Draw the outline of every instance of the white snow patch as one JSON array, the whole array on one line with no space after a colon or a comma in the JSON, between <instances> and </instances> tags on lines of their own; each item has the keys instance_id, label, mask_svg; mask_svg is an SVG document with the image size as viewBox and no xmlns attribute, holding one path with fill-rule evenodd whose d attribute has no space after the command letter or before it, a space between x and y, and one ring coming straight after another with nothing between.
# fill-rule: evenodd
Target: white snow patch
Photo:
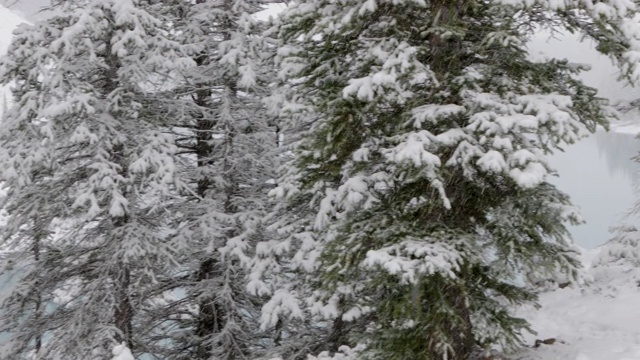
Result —
<instances>
[{"instance_id":1,"label":"white snow patch","mask_svg":"<svg viewBox=\"0 0 640 360\"><path fill-rule=\"evenodd\" d=\"M281 3L275 3L267 4L262 7L265 9L252 15L257 19L263 21L267 21L271 18L275 18L288 6L283 2Z\"/></svg>"},{"instance_id":2,"label":"white snow patch","mask_svg":"<svg viewBox=\"0 0 640 360\"><path fill-rule=\"evenodd\" d=\"M124 342L123 343L114 347L112 351L113 356L112 360L135 360L135 359L132 354L130 349L126 346Z\"/></svg>"},{"instance_id":3,"label":"white snow patch","mask_svg":"<svg viewBox=\"0 0 640 360\"><path fill-rule=\"evenodd\" d=\"M509 359L528 360L640 360L640 289L637 282L640 277L640 269L613 265L591 267L592 259L598 256L601 249L584 251L581 257L586 268L586 275L594 280L581 288L566 288L540 294L541 308L536 310L532 307L521 309L519 314L530 322L537 335L529 334L525 339L527 345L532 346L512 355ZM538 348L533 347L536 340L552 339L556 339L554 343L549 345L541 344Z\"/></svg>"},{"instance_id":4,"label":"white snow patch","mask_svg":"<svg viewBox=\"0 0 640 360\"><path fill-rule=\"evenodd\" d=\"M637 136L640 134L640 123L639 118L636 113L636 117L631 121L622 122L616 123L611 124L610 130L615 132Z\"/></svg>"}]
</instances>

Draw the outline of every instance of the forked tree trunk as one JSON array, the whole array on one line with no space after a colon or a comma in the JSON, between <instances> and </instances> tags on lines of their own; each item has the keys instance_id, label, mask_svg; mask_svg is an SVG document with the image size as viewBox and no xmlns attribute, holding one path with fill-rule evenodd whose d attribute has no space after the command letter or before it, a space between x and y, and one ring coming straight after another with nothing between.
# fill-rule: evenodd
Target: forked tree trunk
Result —
<instances>
[{"instance_id":1,"label":"forked tree trunk","mask_svg":"<svg viewBox=\"0 0 640 360\"><path fill-rule=\"evenodd\" d=\"M42 297L41 293L39 289L39 283L37 280L34 287L36 291L34 303L34 317L38 322L42 317L42 311L43 313L42 304ZM41 256L40 251L40 245L42 237L41 233L38 233L35 238L33 243L32 250L36 264L40 261ZM34 342L34 346L35 356L37 357L42 347L42 333L38 333L35 337ZM38 224L34 227L38 228Z\"/></svg>"},{"instance_id":2,"label":"forked tree trunk","mask_svg":"<svg viewBox=\"0 0 640 360\"><path fill-rule=\"evenodd\" d=\"M446 291L445 295L455 312L457 319L451 321L448 327L449 335L452 340L452 347L453 353L447 354L447 359L458 359L465 360L469 358L473 352L475 340L473 336L471 319L470 314L470 310L467 305L467 297L462 288L457 285L451 285Z\"/></svg>"},{"instance_id":3,"label":"forked tree trunk","mask_svg":"<svg viewBox=\"0 0 640 360\"><path fill-rule=\"evenodd\" d=\"M130 295L131 277L131 270L128 264L120 262L112 275L112 280L114 283L114 300L115 298L113 321L118 332L115 337L118 342L124 342L128 348L133 350L132 334L134 311L131 301ZM110 40L108 38L106 48L104 53L106 66L104 74L103 96L107 97L119 86L118 71L121 67L120 61L111 49ZM125 157L125 144L114 144L111 155L111 161L121 166L118 174L124 178L128 177L128 166ZM126 225L129 221L129 215L125 214L123 216L112 218L112 223L115 229Z\"/></svg>"},{"instance_id":4,"label":"forked tree trunk","mask_svg":"<svg viewBox=\"0 0 640 360\"><path fill-rule=\"evenodd\" d=\"M195 93L194 102L201 111L194 114L196 122L195 127L195 151L198 168L206 168L211 164L213 155L212 133L215 123L205 112L211 105L212 92L208 84L197 84L198 88ZM195 333L198 340L195 350L195 359L211 359L214 344L203 340L220 331L224 321L216 305L215 300L209 297L203 297L198 304L199 308L195 326ZM214 258L208 258L200 263L196 276L196 280L200 285L205 281L214 277L216 262ZM211 180L207 174L198 179L196 192L199 197L203 199L207 197L211 186ZM194 59L198 66L205 66L210 63L209 54L204 53ZM199 4L204 0L198 0Z\"/></svg>"}]
</instances>

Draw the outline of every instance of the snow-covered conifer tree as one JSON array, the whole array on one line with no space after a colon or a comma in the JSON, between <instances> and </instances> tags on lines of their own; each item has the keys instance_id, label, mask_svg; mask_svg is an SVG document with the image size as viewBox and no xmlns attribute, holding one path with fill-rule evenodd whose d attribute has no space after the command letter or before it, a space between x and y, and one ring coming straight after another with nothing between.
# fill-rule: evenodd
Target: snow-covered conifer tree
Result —
<instances>
[{"instance_id":1,"label":"snow-covered conifer tree","mask_svg":"<svg viewBox=\"0 0 640 360\"><path fill-rule=\"evenodd\" d=\"M625 270L633 269L633 272L640 274L640 270L636 270L640 267L640 228L632 223L623 223L608 229L613 236L609 240L599 247L598 255L593 260L593 266L603 268L615 266L619 266ZM629 211L626 219L630 222L637 219L640 214L640 200L636 202ZM640 155L636 155L633 159L636 163L640 163Z\"/></svg>"},{"instance_id":2,"label":"snow-covered conifer tree","mask_svg":"<svg viewBox=\"0 0 640 360\"><path fill-rule=\"evenodd\" d=\"M256 241L265 235L261 223L267 205L268 181L274 177L276 138L276 130L261 100L269 93L270 77L267 54L273 47L265 37L260 36L261 24L251 16L262 8L253 0L203 1L192 3L181 1L167 2L164 6L166 12L173 15L173 33L189 51L197 66L177 74L173 100L167 102L165 107L174 121L171 128L186 164L181 170L191 183L182 203L172 208L179 228L174 240L188 246L188 251L183 253L180 271L175 273L172 288L186 292L158 310L157 322L167 327L159 327L158 345L170 344L162 356L168 359L221 359L256 358L258 347L265 346L265 342L256 341L260 307L257 298L249 295L245 288L246 273L244 269ZM165 318L179 319L169 324Z\"/></svg>"},{"instance_id":3,"label":"snow-covered conifer tree","mask_svg":"<svg viewBox=\"0 0 640 360\"><path fill-rule=\"evenodd\" d=\"M614 236L611 239L601 246L598 256L594 260L594 266L611 266L618 265L630 268L636 268L640 267L640 230L636 226L628 225L621 225L611 228Z\"/></svg>"},{"instance_id":4,"label":"snow-covered conifer tree","mask_svg":"<svg viewBox=\"0 0 640 360\"><path fill-rule=\"evenodd\" d=\"M90 1L56 1L52 18L32 26L24 26L17 32L7 56L1 62L1 82L13 85L14 105L5 113L0 131L0 159L3 185L8 190L4 203L8 226L3 228L2 249L10 252L5 273L13 274L15 284L3 301L0 316L0 331L9 333L10 339L1 354L5 360L34 356L39 359L88 359L109 357L114 344L122 343L137 353L147 352L143 337L148 330L140 327L141 310L146 306L146 293L159 270L172 265L179 250L167 236L165 202L184 188L176 171L176 148L173 138L163 133L161 114L154 113L154 94L171 73L184 66L191 66L194 61L180 55L180 44L166 39L165 22L145 10L147 3L134 0L94 0Z\"/></svg>"},{"instance_id":5,"label":"snow-covered conifer tree","mask_svg":"<svg viewBox=\"0 0 640 360\"><path fill-rule=\"evenodd\" d=\"M282 234L281 240L259 244L250 289L273 297L264 309L262 327L276 326L282 318L315 314L334 323L336 336L317 351L337 352L339 345L358 346L360 356L378 359L466 359L476 347L517 346L527 322L512 315L507 305L535 301L535 295L519 283L524 274L576 274L577 260L569 245L565 222L578 220L567 197L546 181L552 172L545 155L594 131L598 124L605 124L614 114L605 101L575 77L585 67L559 60L535 61L528 56L526 42L531 32L546 26L580 31L598 42L600 50L614 57L631 80L638 78L635 6L631 1L616 1L426 0L377 1L373 0L311 0L292 5L281 20L281 74L295 89L289 108L294 119L302 112L317 114L309 135L297 144L298 157L273 191L288 212L272 226ZM316 218L309 222L303 216L310 206Z\"/></svg>"}]
</instances>

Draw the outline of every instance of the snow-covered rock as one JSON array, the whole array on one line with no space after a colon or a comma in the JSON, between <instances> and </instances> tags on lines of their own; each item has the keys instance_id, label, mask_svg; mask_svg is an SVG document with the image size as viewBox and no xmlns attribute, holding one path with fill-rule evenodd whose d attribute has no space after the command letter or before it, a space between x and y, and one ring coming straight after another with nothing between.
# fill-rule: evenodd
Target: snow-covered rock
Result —
<instances>
[{"instance_id":1,"label":"snow-covered rock","mask_svg":"<svg viewBox=\"0 0 640 360\"><path fill-rule=\"evenodd\" d=\"M135 360L135 359L132 354L130 349L126 346L124 342L119 345L117 345L113 348L112 352L113 356L112 360Z\"/></svg>"}]
</instances>

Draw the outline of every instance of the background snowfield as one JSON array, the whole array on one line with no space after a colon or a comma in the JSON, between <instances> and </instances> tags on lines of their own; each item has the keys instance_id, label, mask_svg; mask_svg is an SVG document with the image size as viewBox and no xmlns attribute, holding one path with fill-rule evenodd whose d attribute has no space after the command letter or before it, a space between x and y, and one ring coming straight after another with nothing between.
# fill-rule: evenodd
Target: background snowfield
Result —
<instances>
[{"instance_id":1,"label":"background snowfield","mask_svg":"<svg viewBox=\"0 0 640 360\"><path fill-rule=\"evenodd\" d=\"M520 309L519 314L530 322L537 335L531 334L526 335L526 344L533 346L536 340L555 339L554 344L525 349L511 356L512 360L640 360L640 288L638 284L640 277L640 269L622 266L592 267L592 259L598 255L600 250L584 251L582 258L585 269L586 285L553 290L540 295L540 310L529 307Z\"/></svg>"},{"instance_id":2,"label":"background snowfield","mask_svg":"<svg viewBox=\"0 0 640 360\"><path fill-rule=\"evenodd\" d=\"M29 22L15 12L0 5L0 55L4 55L7 51L12 39L12 32L21 24ZM10 102L11 96L8 86L0 86L0 116L4 111L4 107Z\"/></svg>"},{"instance_id":3,"label":"background snowfield","mask_svg":"<svg viewBox=\"0 0 640 360\"><path fill-rule=\"evenodd\" d=\"M0 6L0 54L5 54L9 46L12 39L12 33L15 28L19 25L28 22L16 13L4 7Z\"/></svg>"},{"instance_id":4,"label":"background snowfield","mask_svg":"<svg viewBox=\"0 0 640 360\"><path fill-rule=\"evenodd\" d=\"M621 267L591 267L592 259L597 256L599 249L583 251L585 285L547 291L540 295L540 308L527 307L519 309L518 313L529 321L537 334L527 334L524 339L530 347L506 357L515 360L640 360L640 270ZM587 84L598 88L603 96L616 101L630 101L638 97L640 92L616 80L618 74L609 59L597 53L589 42L582 42L573 35L557 35L554 40L549 33L541 32L531 43L532 56L552 56L590 64L593 68L582 77ZM26 21L16 13L0 6L0 54L5 54L9 45L13 29ZM614 131L634 135L640 132L640 121L637 113L627 113L621 122L612 126ZM264 19L273 16L283 9L285 5L275 4L259 15ZM116 348L113 354L118 359L134 359L125 348ZM534 347L536 340L555 339L553 344ZM24 2L19 10L26 14L34 14ZM7 87L0 89L0 97L9 99Z\"/></svg>"}]
</instances>

